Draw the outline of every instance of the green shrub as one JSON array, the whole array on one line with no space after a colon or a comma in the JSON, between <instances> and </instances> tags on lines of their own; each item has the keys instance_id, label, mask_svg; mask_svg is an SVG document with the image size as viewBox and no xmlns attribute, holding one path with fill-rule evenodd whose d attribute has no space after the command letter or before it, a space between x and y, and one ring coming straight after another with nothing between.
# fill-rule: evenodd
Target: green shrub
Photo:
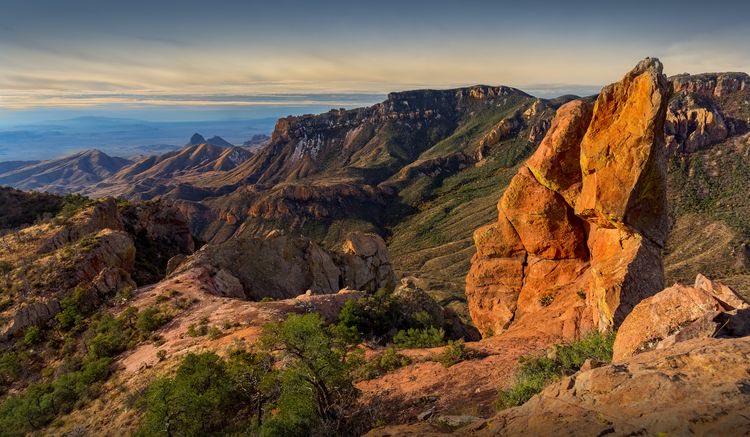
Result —
<instances>
[{"instance_id":1,"label":"green shrub","mask_svg":"<svg viewBox=\"0 0 750 437\"><path fill-rule=\"evenodd\" d=\"M138 313L137 318L135 323L136 329L140 332L142 336L147 337L152 332L156 330L168 322L170 318L167 314L163 313L159 307L153 306L149 306Z\"/></svg>"},{"instance_id":2,"label":"green shrub","mask_svg":"<svg viewBox=\"0 0 750 437\"><path fill-rule=\"evenodd\" d=\"M151 436L231 434L237 432L245 433L256 429L261 425L267 402L277 395L277 380L272 357L268 354L237 350L231 351L226 361L214 353L189 354L185 357L173 378L159 378L150 385L141 403L144 415L136 435Z\"/></svg>"},{"instance_id":3,"label":"green shrub","mask_svg":"<svg viewBox=\"0 0 750 437\"><path fill-rule=\"evenodd\" d=\"M19 374L21 369L21 363L17 354L12 351L8 351L1 354L0 357L0 384L7 385L13 382Z\"/></svg>"},{"instance_id":4,"label":"green shrub","mask_svg":"<svg viewBox=\"0 0 750 437\"><path fill-rule=\"evenodd\" d=\"M108 313L104 313L95 315L87 332L88 342L86 342L90 356L99 358L104 357L112 357L126 350L133 336L133 330L126 325L124 318L116 318Z\"/></svg>"},{"instance_id":5,"label":"green shrub","mask_svg":"<svg viewBox=\"0 0 750 437\"><path fill-rule=\"evenodd\" d=\"M605 363L611 361L613 344L615 336L615 332L605 333L593 332L588 335L573 342L556 346L551 356L533 357L521 357L513 386L509 389L500 392L496 404L497 409L504 409L523 404L536 394L540 392L549 384L564 375L569 375L577 372L586 360L590 359Z\"/></svg>"},{"instance_id":6,"label":"green shrub","mask_svg":"<svg viewBox=\"0 0 750 437\"><path fill-rule=\"evenodd\" d=\"M445 367L450 367L466 359L466 352L463 340L459 340L455 341L451 341L445 348L442 353L437 356L436 359L439 362Z\"/></svg>"},{"instance_id":7,"label":"green shrub","mask_svg":"<svg viewBox=\"0 0 750 437\"><path fill-rule=\"evenodd\" d=\"M340 434L346 425L344 411L358 394L353 385L353 379L347 364L347 344L331 333L324 325L322 318L317 313L304 315L291 315L283 322L270 324L264 328L262 343L267 350L279 350L286 353L288 360L280 373L280 393L275 405L279 412L263 425L262 435L309 435L311 430L323 430L327 433Z\"/></svg>"},{"instance_id":8,"label":"green shrub","mask_svg":"<svg viewBox=\"0 0 750 437\"><path fill-rule=\"evenodd\" d=\"M91 200L86 197L82 196L78 194L66 194L63 198L63 204L60 213L60 215L66 218L72 217L74 215L79 211L85 207L91 204Z\"/></svg>"},{"instance_id":9,"label":"green shrub","mask_svg":"<svg viewBox=\"0 0 750 437\"><path fill-rule=\"evenodd\" d=\"M208 352L200 354L188 354L183 361L174 378L159 378L148 387L145 399L146 408L137 435L150 436L193 435L206 435L222 430L226 422L226 413L232 406L231 380L226 372L226 363L214 353Z\"/></svg>"},{"instance_id":10,"label":"green shrub","mask_svg":"<svg viewBox=\"0 0 750 437\"><path fill-rule=\"evenodd\" d=\"M349 365L352 370L353 377L357 380L367 380L376 378L412 363L412 360L408 357L399 353L395 347L389 347L372 360L366 360L364 350L358 348L350 354L348 358Z\"/></svg>"},{"instance_id":11,"label":"green shrub","mask_svg":"<svg viewBox=\"0 0 750 437\"><path fill-rule=\"evenodd\" d=\"M554 300L555 296L554 294L550 293L546 293L539 297L539 302L541 306L546 307L552 304Z\"/></svg>"},{"instance_id":12,"label":"green shrub","mask_svg":"<svg viewBox=\"0 0 750 437\"><path fill-rule=\"evenodd\" d=\"M207 335L209 339L214 340L220 338L224 335L222 331L218 328L213 326L209 328L208 327Z\"/></svg>"},{"instance_id":13,"label":"green shrub","mask_svg":"<svg viewBox=\"0 0 750 437\"><path fill-rule=\"evenodd\" d=\"M361 298L347 301L344 305L339 315L339 323L348 328L355 328L360 335L365 338L370 338L387 336L392 329L402 326L402 321L397 309L396 302L391 295L384 292L380 292L373 295L368 295Z\"/></svg>"},{"instance_id":14,"label":"green shrub","mask_svg":"<svg viewBox=\"0 0 750 437\"><path fill-rule=\"evenodd\" d=\"M30 326L26 331L24 336L23 343L26 346L33 346L38 344L42 342L44 335L41 329L37 326Z\"/></svg>"},{"instance_id":15,"label":"green shrub","mask_svg":"<svg viewBox=\"0 0 750 437\"><path fill-rule=\"evenodd\" d=\"M59 328L63 331L79 331L85 318L80 304L78 295L74 292L73 295L63 298L60 303L61 311L56 316L56 320Z\"/></svg>"},{"instance_id":16,"label":"green shrub","mask_svg":"<svg viewBox=\"0 0 750 437\"><path fill-rule=\"evenodd\" d=\"M407 330L400 330L393 338L394 344L400 348L428 348L442 346L445 342L445 331L441 328L429 327L431 328L421 329L411 328Z\"/></svg>"},{"instance_id":17,"label":"green shrub","mask_svg":"<svg viewBox=\"0 0 750 437\"><path fill-rule=\"evenodd\" d=\"M47 425L58 415L70 412L80 401L92 398L99 390L99 382L109 377L111 360L106 358L89 362L79 369L65 373L50 383L41 383L33 384L23 393L5 398L0 405L0 429L11 430L20 435L37 430Z\"/></svg>"},{"instance_id":18,"label":"green shrub","mask_svg":"<svg viewBox=\"0 0 750 437\"><path fill-rule=\"evenodd\" d=\"M203 324L197 326L194 324L192 324L188 326L187 334L191 337L197 337L206 335L208 333L208 329L207 325L203 325Z\"/></svg>"}]
</instances>

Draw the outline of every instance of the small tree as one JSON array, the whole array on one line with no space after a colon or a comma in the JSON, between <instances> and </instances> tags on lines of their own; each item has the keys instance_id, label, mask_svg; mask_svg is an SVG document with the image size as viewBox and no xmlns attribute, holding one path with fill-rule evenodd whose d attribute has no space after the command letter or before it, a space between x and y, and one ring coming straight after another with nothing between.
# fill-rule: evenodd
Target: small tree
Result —
<instances>
[{"instance_id":1,"label":"small tree","mask_svg":"<svg viewBox=\"0 0 750 437\"><path fill-rule=\"evenodd\" d=\"M278 373L274 368L274 360L270 354L263 352L250 352L238 349L231 352L227 362L227 372L232 382L233 388L241 399L247 404L250 412L254 413L258 426L262 425L264 408L267 403L277 397L279 392L278 379Z\"/></svg>"},{"instance_id":2,"label":"small tree","mask_svg":"<svg viewBox=\"0 0 750 437\"><path fill-rule=\"evenodd\" d=\"M345 410L356 396L357 392L347 365L346 354L349 343L331 334L318 314L290 315L285 321L265 326L262 343L267 350L283 352L287 358L286 364L281 371L281 391L277 406L280 412L264 425L264 434L304 435L317 428L329 433L337 432L345 425Z\"/></svg>"}]
</instances>

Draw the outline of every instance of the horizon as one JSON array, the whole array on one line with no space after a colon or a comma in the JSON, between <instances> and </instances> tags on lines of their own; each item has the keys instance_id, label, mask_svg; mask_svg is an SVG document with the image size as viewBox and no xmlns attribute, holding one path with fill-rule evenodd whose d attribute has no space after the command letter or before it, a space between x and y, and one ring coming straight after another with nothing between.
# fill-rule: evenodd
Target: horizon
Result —
<instances>
[{"instance_id":1,"label":"horizon","mask_svg":"<svg viewBox=\"0 0 750 437\"><path fill-rule=\"evenodd\" d=\"M603 5L590 1L576 1L574 5L543 1L524 4L471 1L460 4L444 1L400 3L388 0L375 6L332 0L312 4L287 0L273 3L221 0L210 5L195 1L106 3L75 0L69 2L1 0L0 33L0 116L5 126L92 114L160 121L249 119L293 115L326 107L360 107L380 101L390 91L430 88L444 89L483 84L512 86L539 97L593 94L647 55L660 58L668 75L750 70L750 49L744 44L750 33L742 18L750 9L748 3L722 2L733 14L706 14L696 1L637 2L623 6ZM680 20L665 20L679 6Z\"/></svg>"}]
</instances>

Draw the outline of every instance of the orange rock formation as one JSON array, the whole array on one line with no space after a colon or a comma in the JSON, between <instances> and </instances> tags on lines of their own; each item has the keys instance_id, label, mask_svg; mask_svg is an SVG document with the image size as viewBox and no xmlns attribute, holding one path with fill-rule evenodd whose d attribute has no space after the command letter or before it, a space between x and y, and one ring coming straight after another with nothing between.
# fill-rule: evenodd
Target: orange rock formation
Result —
<instances>
[{"instance_id":1,"label":"orange rock formation","mask_svg":"<svg viewBox=\"0 0 750 437\"><path fill-rule=\"evenodd\" d=\"M595 328L606 329L619 324L636 303L663 289L663 270L660 253L668 232L666 209L664 123L671 86L662 72L662 65L657 59L647 58L641 62L619 82L605 87L594 105L578 100L560 107L546 136L535 153L520 169L498 203L498 221L477 230L474 235L477 251L468 274L466 292L471 316L483 335L496 334L509 329L522 329L569 338Z\"/></svg>"}]
</instances>

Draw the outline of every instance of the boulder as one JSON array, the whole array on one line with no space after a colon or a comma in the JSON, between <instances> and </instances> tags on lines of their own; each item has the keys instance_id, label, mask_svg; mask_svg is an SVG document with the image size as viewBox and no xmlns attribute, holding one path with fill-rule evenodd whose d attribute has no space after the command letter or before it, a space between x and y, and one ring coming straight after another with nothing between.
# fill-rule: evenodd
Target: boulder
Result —
<instances>
[{"instance_id":1,"label":"boulder","mask_svg":"<svg viewBox=\"0 0 750 437\"><path fill-rule=\"evenodd\" d=\"M737 310L747 310L748 304L728 287L709 280L702 275L698 275L695 286L691 287L676 284L640 302L627 317L620 327L615 341L613 359L617 361L647 350L663 348L688 339L728 334L729 330L718 331L727 325L737 314ZM735 325L741 321L739 317L733 321ZM738 330L735 326L730 326L730 330Z\"/></svg>"},{"instance_id":2,"label":"boulder","mask_svg":"<svg viewBox=\"0 0 750 437\"><path fill-rule=\"evenodd\" d=\"M443 307L431 297L423 290L419 288L407 278L403 278L401 285L394 290L393 297L397 300L399 312L401 312L403 317L408 318L419 312L426 312L439 327L445 325L445 315Z\"/></svg>"},{"instance_id":3,"label":"boulder","mask_svg":"<svg viewBox=\"0 0 750 437\"><path fill-rule=\"evenodd\" d=\"M389 254L385 243L382 238L375 234L354 232L348 235L343 245L343 254L335 257L335 262L340 267L342 275L342 284L338 284L339 289L345 286L372 293L381 288L393 289L396 284L396 277L391 264Z\"/></svg>"},{"instance_id":4,"label":"boulder","mask_svg":"<svg viewBox=\"0 0 750 437\"><path fill-rule=\"evenodd\" d=\"M484 336L515 329L541 333L556 338L572 338L594 328L604 330L618 326L636 303L664 288L661 250L667 237L664 125L671 86L662 72L662 65L657 59L647 58L641 62L619 82L604 88L593 105L579 99L561 106L540 146L513 178L499 201L497 222L478 229L473 235L476 249L466 281L466 293L470 315Z\"/></svg>"},{"instance_id":5,"label":"boulder","mask_svg":"<svg viewBox=\"0 0 750 437\"><path fill-rule=\"evenodd\" d=\"M280 299L295 297L310 290L312 294L332 294L345 287L374 293L380 288L392 288L395 284L395 277L385 244L380 237L372 234L353 233L347 238L342 252L328 251L309 239L275 233L264 238L256 238L237 235L222 243L205 245L193 255L186 257L170 274L170 278L196 268L206 269L216 286L209 288L221 295L259 300L265 297Z\"/></svg>"},{"instance_id":6,"label":"boulder","mask_svg":"<svg viewBox=\"0 0 750 437\"><path fill-rule=\"evenodd\" d=\"M45 299L25 304L16 310L11 324L5 330L2 334L2 337L5 338L23 333L28 328L32 326L40 326L53 318L60 310L60 305L57 299Z\"/></svg>"}]
</instances>

